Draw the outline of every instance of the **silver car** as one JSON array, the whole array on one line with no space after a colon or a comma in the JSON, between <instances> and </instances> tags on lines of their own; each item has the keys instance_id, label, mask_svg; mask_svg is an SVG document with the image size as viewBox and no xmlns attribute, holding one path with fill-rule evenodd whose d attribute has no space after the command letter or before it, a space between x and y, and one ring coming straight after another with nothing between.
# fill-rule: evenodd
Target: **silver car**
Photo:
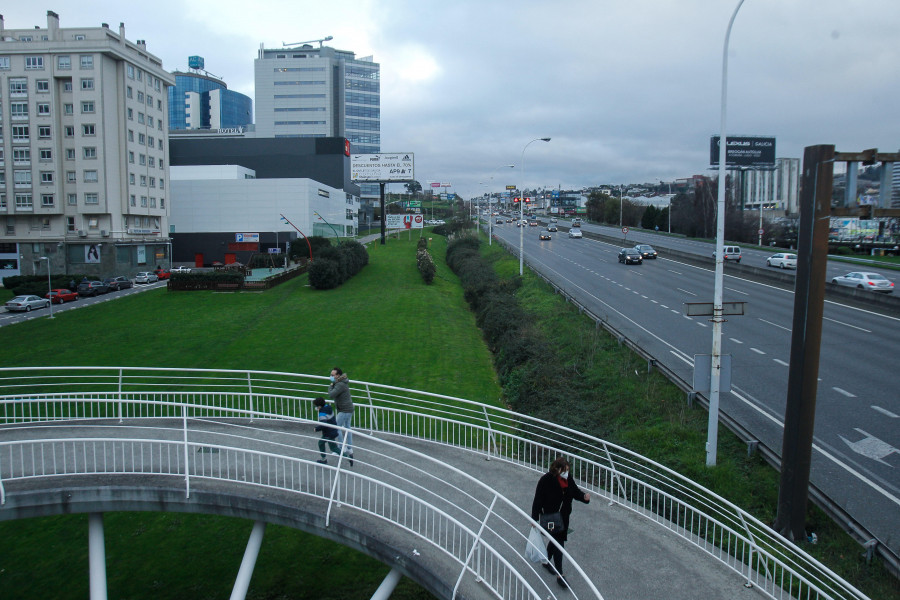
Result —
<instances>
[{"instance_id":1,"label":"silver car","mask_svg":"<svg viewBox=\"0 0 900 600\"><path fill-rule=\"evenodd\" d=\"M797 255L790 253L778 253L769 257L766 261L767 266L772 267L779 267L782 269L797 269Z\"/></svg>"},{"instance_id":2,"label":"silver car","mask_svg":"<svg viewBox=\"0 0 900 600\"><path fill-rule=\"evenodd\" d=\"M137 283L149 284L158 281L158 277L155 273L151 272L138 272L135 277L134 281L137 285Z\"/></svg>"},{"instance_id":3,"label":"silver car","mask_svg":"<svg viewBox=\"0 0 900 600\"><path fill-rule=\"evenodd\" d=\"M33 309L40 308L45 308L49 306L51 300L32 295L21 295L13 298L4 304L7 311L22 311L29 312Z\"/></svg>"},{"instance_id":4,"label":"silver car","mask_svg":"<svg viewBox=\"0 0 900 600\"><path fill-rule=\"evenodd\" d=\"M568 235L569 238L582 238L583 236L581 231L582 230L573 228L569 230Z\"/></svg>"},{"instance_id":5,"label":"silver car","mask_svg":"<svg viewBox=\"0 0 900 600\"><path fill-rule=\"evenodd\" d=\"M845 275L833 278L832 283L837 285L884 293L892 294L894 287L894 283L878 273L868 272L851 272Z\"/></svg>"}]
</instances>

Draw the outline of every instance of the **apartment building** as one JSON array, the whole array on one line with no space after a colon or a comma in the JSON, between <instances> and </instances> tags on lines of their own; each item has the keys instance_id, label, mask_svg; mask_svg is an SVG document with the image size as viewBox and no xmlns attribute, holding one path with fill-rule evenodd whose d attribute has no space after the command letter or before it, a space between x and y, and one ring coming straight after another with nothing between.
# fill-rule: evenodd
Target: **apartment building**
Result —
<instances>
[{"instance_id":1,"label":"apartment building","mask_svg":"<svg viewBox=\"0 0 900 600\"><path fill-rule=\"evenodd\" d=\"M130 276L140 270L170 265L168 165L168 90L175 78L163 69L162 60L148 52L145 40L127 41L123 23L115 33L106 25L89 28L61 28L58 14L48 10L46 27L8 29L0 16L0 275L59 273Z\"/></svg>"}]
</instances>

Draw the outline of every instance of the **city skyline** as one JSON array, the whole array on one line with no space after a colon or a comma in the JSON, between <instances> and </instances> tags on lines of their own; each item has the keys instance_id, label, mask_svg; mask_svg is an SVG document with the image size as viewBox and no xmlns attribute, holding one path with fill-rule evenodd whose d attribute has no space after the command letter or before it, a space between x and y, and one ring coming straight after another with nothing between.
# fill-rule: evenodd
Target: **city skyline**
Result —
<instances>
[{"instance_id":1,"label":"city skyline","mask_svg":"<svg viewBox=\"0 0 900 600\"><path fill-rule=\"evenodd\" d=\"M324 6L299 6L274 1L248 14L244 4L199 2L180 6L165 0L152 5L123 6L104 1L85 6L69 1L46 7L9 6L3 10L6 30L45 24L47 8L59 13L62 27L89 27L124 22L129 39L146 39L148 51L160 57L167 72L186 69L188 55L203 55L211 72L227 81L230 89L253 97L253 62L260 44L271 47L334 36L326 45L372 59L382 66L382 151L416 152L417 178L426 188L429 181L451 182L450 191L469 197L513 183L523 187L579 188L592 185L671 180L708 172L709 137L718 133L722 47L725 29L736 2L638 0L623 6L608 2L574 2L559 8L533 2L507 2L410 5L404 2L334 2ZM898 91L893 74L900 52L893 40L900 17L900 5L883 0L866 3L864 13L839 2L748 0L735 21L729 52L728 133L775 136L778 157L802 157L803 146L833 142L843 152L873 147L894 152L898 146L896 127L885 126ZM522 148L532 139L547 136L553 141L528 149L525 181L519 180ZM496 166L516 163L517 169L495 174Z\"/></svg>"}]
</instances>

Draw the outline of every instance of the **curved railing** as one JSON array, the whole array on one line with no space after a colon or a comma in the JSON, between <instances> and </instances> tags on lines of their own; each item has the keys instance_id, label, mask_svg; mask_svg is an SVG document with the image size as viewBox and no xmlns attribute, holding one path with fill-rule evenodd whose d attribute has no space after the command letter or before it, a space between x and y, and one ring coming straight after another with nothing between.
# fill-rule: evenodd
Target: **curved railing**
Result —
<instances>
[{"instance_id":1,"label":"curved railing","mask_svg":"<svg viewBox=\"0 0 900 600\"><path fill-rule=\"evenodd\" d=\"M860 591L739 507L660 464L615 445L583 433L494 406L441 395L366 382L351 383L355 404L354 429L407 436L470 450L542 472L553 455L564 454L571 460L573 474L588 490L633 511L679 535L730 568L771 598L866 598ZM275 418L315 419L310 399L327 393L328 380L324 377L276 372L84 367L0 369L0 422L13 423L81 418L173 417L181 404L192 406L196 417L215 417L239 411L247 416L262 415Z\"/></svg>"}]
</instances>

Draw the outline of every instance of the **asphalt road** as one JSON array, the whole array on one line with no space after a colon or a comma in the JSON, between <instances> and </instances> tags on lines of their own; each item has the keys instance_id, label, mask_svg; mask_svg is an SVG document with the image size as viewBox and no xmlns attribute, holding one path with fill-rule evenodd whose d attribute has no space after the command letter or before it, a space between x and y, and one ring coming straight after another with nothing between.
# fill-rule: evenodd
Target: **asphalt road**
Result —
<instances>
[{"instance_id":1,"label":"asphalt road","mask_svg":"<svg viewBox=\"0 0 900 600\"><path fill-rule=\"evenodd\" d=\"M900 319L826 300L822 337L811 482L897 554L900 550L900 395L895 369L900 350ZM683 303L713 301L714 270L664 258L626 266L616 260L619 247L589 239L569 239L562 230L549 241L538 242L539 227L525 229L525 261L686 380L692 380L694 354L710 354L713 331L707 317L685 317ZM723 353L732 354L732 391L721 395L721 410L734 417L759 440L780 454L788 375L794 292L725 274L724 301L746 301L746 315L730 317L723 327ZM677 249L710 257L713 245L686 240L674 240L682 243ZM518 247L519 231L512 223L494 227L494 233ZM746 251L742 263L765 267L766 252ZM627 245L654 241L653 235L629 233ZM855 270L841 263L829 266L828 274ZM587 225L584 230L611 234L620 230ZM666 238L664 244L675 249L673 238Z\"/></svg>"}]
</instances>

